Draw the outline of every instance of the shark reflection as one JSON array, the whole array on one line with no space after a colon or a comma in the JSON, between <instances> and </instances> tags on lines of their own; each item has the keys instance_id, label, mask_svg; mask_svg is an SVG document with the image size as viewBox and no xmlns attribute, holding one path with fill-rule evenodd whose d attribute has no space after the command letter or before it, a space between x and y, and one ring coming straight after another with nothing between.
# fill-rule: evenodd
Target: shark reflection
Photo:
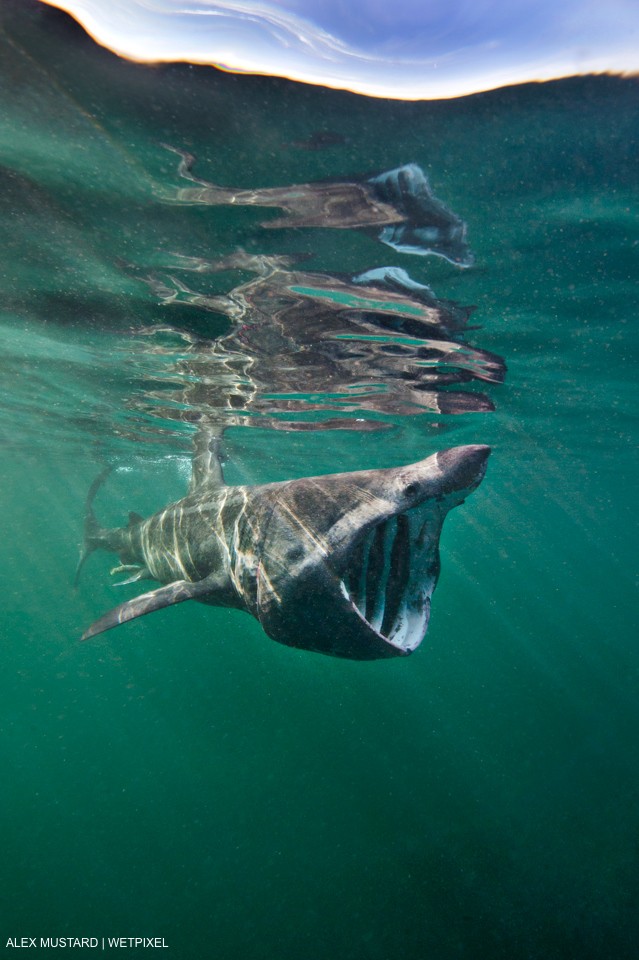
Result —
<instances>
[{"instance_id":1,"label":"shark reflection","mask_svg":"<svg viewBox=\"0 0 639 960\"><path fill-rule=\"evenodd\" d=\"M135 404L164 418L251 425L251 417L260 417L255 425L291 429L325 429L329 427L372 429L385 426L380 418L428 413L455 414L492 411L493 403L485 394L460 387L474 382L501 383L505 376L505 364L500 356L468 345L463 339L471 309L436 299L429 288L412 281L404 271L393 267L370 271L353 279L295 270L288 258L255 256L240 252L217 262L185 257L175 258L181 270L205 274L240 268L256 275L222 297L196 292L174 274L148 279L151 288L165 305L184 304L225 316L232 322L228 333L210 341L168 326L148 328L146 351L166 359L161 388L147 389Z\"/></svg>"},{"instance_id":2,"label":"shark reflection","mask_svg":"<svg viewBox=\"0 0 639 960\"><path fill-rule=\"evenodd\" d=\"M197 178L193 173L194 157L188 153L166 146L180 157L178 174L194 186L173 189L163 188L161 195L165 200L185 204L252 206L280 208L285 216L264 221L261 226L268 229L302 227L317 227L366 230L385 244L402 253L440 256L458 266L467 267L474 262L466 241L466 224L434 196L424 173L417 164L408 164L361 181L321 181L282 187L254 189L228 188Z\"/></svg>"}]
</instances>

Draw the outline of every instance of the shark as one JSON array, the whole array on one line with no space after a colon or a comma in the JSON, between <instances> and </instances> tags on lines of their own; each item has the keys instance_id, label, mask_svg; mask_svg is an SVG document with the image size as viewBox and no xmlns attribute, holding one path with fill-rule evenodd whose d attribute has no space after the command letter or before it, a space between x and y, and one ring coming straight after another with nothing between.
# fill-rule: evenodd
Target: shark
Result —
<instances>
[{"instance_id":1,"label":"shark","mask_svg":"<svg viewBox=\"0 0 639 960\"><path fill-rule=\"evenodd\" d=\"M404 466L339 473L253 485L229 485L224 482L220 431L201 428L196 436L191 483L187 495L145 519L132 513L126 526L110 529L99 526L92 504L104 477L99 475L87 497L83 562L97 548L118 554L120 563L111 573L127 573L127 583L151 579L161 586L121 603L94 622L83 635L83 641L148 613L190 600L221 607L238 608L253 616L270 638L288 646L337 657L366 661L409 655L420 645L428 629L432 596L440 571L439 540L445 516L480 485L491 449L483 445L463 445L439 451L418 462Z\"/></svg>"}]
</instances>

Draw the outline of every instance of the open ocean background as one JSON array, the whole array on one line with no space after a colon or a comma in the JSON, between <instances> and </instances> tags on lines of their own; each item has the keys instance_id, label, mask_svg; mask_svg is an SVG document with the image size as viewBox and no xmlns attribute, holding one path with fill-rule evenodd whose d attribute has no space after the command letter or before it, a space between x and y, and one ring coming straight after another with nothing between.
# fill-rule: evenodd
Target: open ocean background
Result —
<instances>
[{"instance_id":1,"label":"open ocean background","mask_svg":"<svg viewBox=\"0 0 639 960\"><path fill-rule=\"evenodd\" d=\"M1 760L0 956L9 936L164 936L170 960L454 960L624 960L636 957L639 938L639 839L636 420L639 95L637 80L600 76L521 86L446 102L385 102L271 78L229 75L199 66L136 66L100 49L66 17L34 3L3 0L0 12L0 234L1 644ZM137 590L109 586L110 556L91 557L77 593L72 588L87 489L106 461L120 466L101 491L95 508L105 523L123 524L130 509L146 514L183 494L188 477L190 434L184 425L136 409L130 402L163 375L138 332L170 318L128 266L150 271L176 252L215 259L242 247L257 253L310 254L308 270L347 273L396 264L444 298L477 306L471 342L507 358L507 383L488 388L496 413L400 418L389 431L294 433L237 427L225 435L227 480L250 483L342 470L399 465L460 443L489 443L494 449L485 481L443 527L441 576L427 640L411 658L370 663L345 662L278 646L245 614L193 604L169 609L81 645L77 638L96 617ZM261 230L264 210L169 206L157 198L157 188L181 186L166 142L198 157L197 174L219 184L258 187L370 174L415 161L427 172L437 196L466 221L476 266L462 271L441 259L404 256L355 231ZM169 322L210 334L211 316L175 308ZM321 151L301 148L320 130L336 135ZM201 289L226 289L229 278L213 277Z\"/></svg>"}]
</instances>

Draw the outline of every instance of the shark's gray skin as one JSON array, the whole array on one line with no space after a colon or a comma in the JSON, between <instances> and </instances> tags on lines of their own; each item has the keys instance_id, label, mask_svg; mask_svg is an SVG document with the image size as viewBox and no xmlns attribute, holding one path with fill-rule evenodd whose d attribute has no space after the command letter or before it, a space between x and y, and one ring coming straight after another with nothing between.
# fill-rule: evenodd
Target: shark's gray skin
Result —
<instances>
[{"instance_id":1,"label":"shark's gray skin","mask_svg":"<svg viewBox=\"0 0 639 960\"><path fill-rule=\"evenodd\" d=\"M243 609L254 616L272 639L290 646L356 660L370 660L410 654L421 642L428 627L431 599L439 574L439 537L445 515L481 483L490 449L485 446L463 446L441 451L417 463L403 467L336 474L254 486L225 486L217 453L219 439L200 432L189 495L145 520L132 513L128 526L107 530L98 527L91 504L100 481L93 485L88 501L85 555L99 548L117 553L131 580L154 579L164 586L119 605L94 623L82 637L87 639L127 621L163 607L191 599L214 605Z\"/></svg>"},{"instance_id":2,"label":"shark's gray skin","mask_svg":"<svg viewBox=\"0 0 639 960\"><path fill-rule=\"evenodd\" d=\"M466 240L466 223L434 196L423 170L417 164L408 164L366 179L347 181L328 180L280 187L249 189L224 187L196 177L193 173L194 157L186 152L164 145L181 158L178 169L179 175L193 185L172 190L164 188L160 194L166 201L188 204L252 206L281 208L285 216L267 220L260 225L267 228L320 227L338 229L361 229L376 236L383 243L402 253L439 256L458 266L469 267L474 261Z\"/></svg>"}]
</instances>

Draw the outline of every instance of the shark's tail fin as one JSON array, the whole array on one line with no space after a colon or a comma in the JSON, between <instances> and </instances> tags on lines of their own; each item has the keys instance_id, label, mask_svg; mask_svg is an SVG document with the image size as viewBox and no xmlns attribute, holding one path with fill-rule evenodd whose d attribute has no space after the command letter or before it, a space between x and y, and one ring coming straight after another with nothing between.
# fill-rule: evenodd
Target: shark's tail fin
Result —
<instances>
[{"instance_id":1,"label":"shark's tail fin","mask_svg":"<svg viewBox=\"0 0 639 960\"><path fill-rule=\"evenodd\" d=\"M80 576L85 563L89 556L97 549L105 545L105 531L100 526L95 516L93 508L93 502L98 491L108 475L112 472L113 466L107 466L92 483L87 496L85 507L84 538L80 556L73 583L74 587L78 586Z\"/></svg>"}]
</instances>

